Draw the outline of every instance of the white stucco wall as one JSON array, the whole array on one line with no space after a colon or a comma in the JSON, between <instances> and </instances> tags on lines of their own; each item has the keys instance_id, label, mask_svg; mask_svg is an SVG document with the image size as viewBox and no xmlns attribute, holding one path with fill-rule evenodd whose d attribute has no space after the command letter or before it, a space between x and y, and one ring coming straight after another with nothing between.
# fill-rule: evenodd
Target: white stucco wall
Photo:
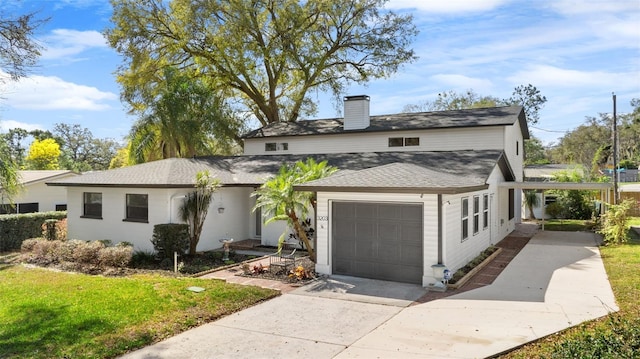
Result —
<instances>
[{"instance_id":1,"label":"white stucco wall","mask_svg":"<svg viewBox=\"0 0 640 359\"><path fill-rule=\"evenodd\" d=\"M153 251L153 247L150 241L152 237L154 224L167 223L180 223L178 211L183 197L190 189L107 188L103 187L68 187L68 236L75 239L88 240L108 239L115 243L126 241L133 243L137 250ZM248 188L221 188L214 196L197 249L200 251L220 248L221 244L218 240L224 237L230 237L239 240L250 238L251 218L249 193L253 190ZM129 222L124 221L126 206L125 202L126 194L148 194L149 218L148 223ZM83 212L83 192L97 192L102 193L102 219L82 218ZM217 212L222 204L225 209L223 213Z\"/></svg>"},{"instance_id":2,"label":"white stucco wall","mask_svg":"<svg viewBox=\"0 0 640 359\"><path fill-rule=\"evenodd\" d=\"M47 186L44 180L28 184L23 187L21 191L14 199L13 203L39 203L39 212L55 211L56 205L63 205L67 203L66 187L61 187ZM0 196L3 204L8 203L7 199L3 196Z\"/></svg>"}]
</instances>

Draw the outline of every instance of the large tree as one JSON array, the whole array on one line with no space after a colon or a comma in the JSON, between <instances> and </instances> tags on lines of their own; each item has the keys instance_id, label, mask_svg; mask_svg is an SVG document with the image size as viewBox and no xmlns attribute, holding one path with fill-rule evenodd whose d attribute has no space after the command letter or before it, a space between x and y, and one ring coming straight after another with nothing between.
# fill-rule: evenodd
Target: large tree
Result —
<instances>
[{"instance_id":1,"label":"large tree","mask_svg":"<svg viewBox=\"0 0 640 359\"><path fill-rule=\"evenodd\" d=\"M8 16L0 12L0 70L8 74L11 80L15 81L22 77L26 76L30 68L36 65L42 47L34 38L35 32L41 25L48 21L48 19L38 19L35 13L30 13L14 17ZM0 81L6 80L0 77Z\"/></svg>"},{"instance_id":2,"label":"large tree","mask_svg":"<svg viewBox=\"0 0 640 359\"><path fill-rule=\"evenodd\" d=\"M62 158L60 167L76 171L103 170L108 169L111 161L120 146L117 142L111 139L103 139L95 138L88 128L84 128L78 124L71 125L62 123L58 123L53 127L54 139L61 144Z\"/></svg>"},{"instance_id":3,"label":"large tree","mask_svg":"<svg viewBox=\"0 0 640 359\"><path fill-rule=\"evenodd\" d=\"M522 105L527 116L527 121L529 125L535 125L539 119L539 112L544 106L547 100L535 86L528 84L515 87L510 98L502 99L492 96L481 95L470 89L462 93L457 92L452 90L444 92L438 94L436 99L432 100L427 100L417 104L409 104L404 106L403 111L408 112L441 111L466 109L515 105Z\"/></svg>"},{"instance_id":4,"label":"large tree","mask_svg":"<svg viewBox=\"0 0 640 359\"><path fill-rule=\"evenodd\" d=\"M409 15L401 15L381 9L386 0L351 0L337 1L315 0L205 0L201 1L183 0L111 0L113 8L112 22L114 26L105 32L111 46L124 56L125 62L117 72L123 98L134 110L142 107L157 95L157 86L162 82L163 70L168 67L175 67L201 77L227 96L237 100L238 111L252 114L262 125L284 121L296 121L299 117L313 114L316 109L309 95L309 91L330 91L338 98L349 82L362 83L392 75L402 64L412 61L416 58L410 46L417 32Z\"/></svg>"},{"instance_id":5,"label":"large tree","mask_svg":"<svg viewBox=\"0 0 640 359\"><path fill-rule=\"evenodd\" d=\"M49 19L37 19L35 12L15 17L8 16L0 11L0 73L6 73L9 77L0 76L0 82L17 80L27 75L29 69L36 64L40 54L41 46L34 38L35 30ZM15 160L15 155L3 140L0 146L0 184L3 194L11 200L19 191L18 164Z\"/></svg>"},{"instance_id":6,"label":"large tree","mask_svg":"<svg viewBox=\"0 0 640 359\"><path fill-rule=\"evenodd\" d=\"M156 97L149 102L129 134L129 154L131 163L141 163L159 159L175 157L188 157L217 154L228 154L233 147L231 139L241 141L236 135L243 130L242 122L229 111L227 104L208 86L201 80L191 79L182 72L172 68L166 68Z\"/></svg>"},{"instance_id":7,"label":"large tree","mask_svg":"<svg viewBox=\"0 0 640 359\"><path fill-rule=\"evenodd\" d=\"M61 154L60 145L53 139L49 138L41 141L36 139L31 145L29 149L29 152L26 158L27 163L30 169L37 170L55 170L59 169L59 159Z\"/></svg>"}]
</instances>

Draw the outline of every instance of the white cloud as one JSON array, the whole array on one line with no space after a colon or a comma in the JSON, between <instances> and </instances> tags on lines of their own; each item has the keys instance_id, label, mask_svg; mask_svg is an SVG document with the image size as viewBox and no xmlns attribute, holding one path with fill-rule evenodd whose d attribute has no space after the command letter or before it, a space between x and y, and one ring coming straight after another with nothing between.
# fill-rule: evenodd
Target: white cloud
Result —
<instances>
[{"instance_id":1,"label":"white cloud","mask_svg":"<svg viewBox=\"0 0 640 359\"><path fill-rule=\"evenodd\" d=\"M465 91L465 90L472 89L478 93L490 93L493 86L491 80L484 79L474 78L458 74L438 74L430 77L431 79L443 85L443 88L448 88Z\"/></svg>"},{"instance_id":2,"label":"white cloud","mask_svg":"<svg viewBox=\"0 0 640 359\"><path fill-rule=\"evenodd\" d=\"M19 109L40 110L82 110L99 111L111 108L107 102L119 99L117 95L110 92L105 92L93 87L67 82L60 78L52 76L33 76L24 78L15 83L6 84L1 91L6 99L6 104L11 107ZM0 78L3 74L0 71Z\"/></svg>"},{"instance_id":3,"label":"white cloud","mask_svg":"<svg viewBox=\"0 0 640 359\"><path fill-rule=\"evenodd\" d=\"M0 132L7 132L11 129L20 128L24 129L28 131L39 130L44 130L44 127L38 124L33 124L25 123L13 120L0 120Z\"/></svg>"},{"instance_id":4,"label":"white cloud","mask_svg":"<svg viewBox=\"0 0 640 359\"><path fill-rule=\"evenodd\" d=\"M422 11L433 13L458 13L479 12L491 10L508 2L508 0L450 0L446 1L438 0L391 0L384 6L389 9L416 9Z\"/></svg>"},{"instance_id":5,"label":"white cloud","mask_svg":"<svg viewBox=\"0 0 640 359\"><path fill-rule=\"evenodd\" d=\"M42 39L46 48L42 55L42 59L49 60L71 57L93 48L109 48L106 40L100 32L92 30L88 31L82 31L67 29L54 29L51 34Z\"/></svg>"},{"instance_id":6,"label":"white cloud","mask_svg":"<svg viewBox=\"0 0 640 359\"><path fill-rule=\"evenodd\" d=\"M618 89L623 90L631 88L636 88L638 84L637 77L637 73L618 73L602 71L584 71L562 68L546 65L531 65L507 78L511 81L519 83L534 83L538 86L543 87L572 88L579 88L587 91L589 87L601 89Z\"/></svg>"}]
</instances>

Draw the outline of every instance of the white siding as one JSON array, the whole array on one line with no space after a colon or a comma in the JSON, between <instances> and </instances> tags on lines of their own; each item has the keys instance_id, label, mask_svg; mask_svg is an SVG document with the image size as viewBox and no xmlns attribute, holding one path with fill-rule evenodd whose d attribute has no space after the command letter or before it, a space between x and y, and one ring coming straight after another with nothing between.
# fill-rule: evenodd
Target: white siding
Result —
<instances>
[{"instance_id":1,"label":"white siding","mask_svg":"<svg viewBox=\"0 0 640 359\"><path fill-rule=\"evenodd\" d=\"M503 127L491 127L441 129L360 133L348 133L332 135L319 135L280 137L245 139L244 154L251 155L338 153L382 152L391 151L437 151L503 149L505 138ZM420 137L420 146L388 147L389 137ZM288 151L281 151L265 152L265 146L267 142L288 143Z\"/></svg>"},{"instance_id":2,"label":"white siding","mask_svg":"<svg viewBox=\"0 0 640 359\"><path fill-rule=\"evenodd\" d=\"M336 201L392 202L419 204L423 204L424 211L423 228L424 241L423 246L423 282L424 286L434 282L432 266L438 262L438 250L437 195L404 194L360 193L321 192L318 195L316 236L317 234L316 269L319 273L332 274L332 260L331 255L332 251L331 224L331 202Z\"/></svg>"},{"instance_id":3,"label":"white siding","mask_svg":"<svg viewBox=\"0 0 640 359\"><path fill-rule=\"evenodd\" d=\"M491 220L487 228L483 228L483 219L482 202L484 194L490 194L490 190L486 190L457 195L448 195L443 197L444 234L444 254L443 263L453 272L465 265L474 258L491 244ZM469 210L468 225L468 236L466 240L462 241L462 199L467 197ZM477 233L473 233L473 201L475 196L479 197L480 204L479 223L479 229ZM491 219L491 210L488 215Z\"/></svg>"},{"instance_id":4,"label":"white siding","mask_svg":"<svg viewBox=\"0 0 640 359\"><path fill-rule=\"evenodd\" d=\"M108 239L115 243L126 241L133 243L136 249L151 251L153 247L150 241L152 237L154 224L167 223L180 223L178 212L183 197L190 189L152 189L138 188L134 189L118 188L84 187L68 187L68 236L75 239L88 240ZM223 188L214 195L198 246L198 251L214 249L222 246L218 239L229 237L239 240L249 238L250 203L249 194L251 189L235 188ZM126 194L148 194L149 223L128 222L124 221L126 206ZM102 219L82 218L83 212L83 192L97 192L102 193ZM224 206L224 213L219 213L217 209Z\"/></svg>"}]
</instances>

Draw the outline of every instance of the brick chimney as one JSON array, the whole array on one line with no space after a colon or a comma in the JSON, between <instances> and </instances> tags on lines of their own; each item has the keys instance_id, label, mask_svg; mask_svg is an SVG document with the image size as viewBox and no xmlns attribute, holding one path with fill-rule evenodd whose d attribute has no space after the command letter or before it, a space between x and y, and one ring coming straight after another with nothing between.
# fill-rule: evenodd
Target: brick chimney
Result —
<instances>
[{"instance_id":1,"label":"brick chimney","mask_svg":"<svg viewBox=\"0 0 640 359\"><path fill-rule=\"evenodd\" d=\"M370 124L369 109L370 97L365 95L360 95L356 96L348 96L344 98L344 123L343 121L344 130L357 130L366 129Z\"/></svg>"}]
</instances>

